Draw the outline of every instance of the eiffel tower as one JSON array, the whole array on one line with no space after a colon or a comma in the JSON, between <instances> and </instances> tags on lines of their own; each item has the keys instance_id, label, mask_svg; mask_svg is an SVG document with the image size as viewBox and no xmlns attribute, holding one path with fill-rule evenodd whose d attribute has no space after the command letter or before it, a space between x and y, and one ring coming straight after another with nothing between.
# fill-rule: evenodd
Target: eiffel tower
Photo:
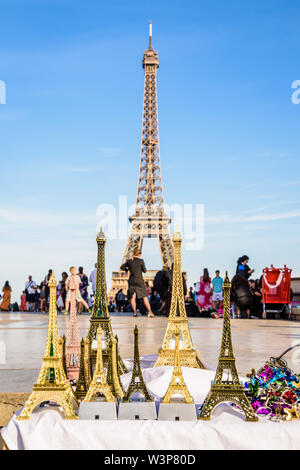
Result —
<instances>
[{"instance_id":1,"label":"eiffel tower","mask_svg":"<svg viewBox=\"0 0 300 470\"><path fill-rule=\"evenodd\" d=\"M117 359L117 341L114 336L109 343L109 355L108 359L107 378L107 382L115 398L119 401L124 397L125 393L122 383L119 376L119 369Z\"/></svg>"},{"instance_id":2,"label":"eiffel tower","mask_svg":"<svg viewBox=\"0 0 300 470\"><path fill-rule=\"evenodd\" d=\"M90 319L90 325L88 333L88 337L91 342L91 361L94 365L96 361L96 350L92 348L93 342L97 337L97 331L100 325L103 336L104 347L102 349L104 367L108 367L109 349L109 343L114 337L109 314L108 309L106 290L105 261L105 247L106 239L101 227L96 239L98 248L97 259L96 284L96 288L94 302ZM118 355L118 361L120 373L124 373L128 372L119 353Z\"/></svg>"},{"instance_id":3,"label":"eiffel tower","mask_svg":"<svg viewBox=\"0 0 300 470\"><path fill-rule=\"evenodd\" d=\"M184 300L183 283L181 265L181 247L182 239L179 232L175 232L173 236L174 254L174 261L172 287L172 294L170 311L168 319L168 324L162 346L159 351L157 360L154 367L161 366L172 366L174 363L174 345L172 349L172 344L174 336L178 331L182 336L182 344L180 348L180 362L181 366L184 366L204 369L205 367L199 352L194 347L189 328L185 307Z\"/></svg>"},{"instance_id":4,"label":"eiffel tower","mask_svg":"<svg viewBox=\"0 0 300 470\"><path fill-rule=\"evenodd\" d=\"M231 334L230 311L230 292L231 284L227 272L223 283L224 293L224 305L223 324L222 341L218 364L214 381L201 409L200 418L206 420L210 419L213 409L222 402L233 402L241 408L245 415L247 421L257 421L257 418L244 392L244 387L240 382L236 366L233 350ZM227 377L223 377L226 373Z\"/></svg>"},{"instance_id":5,"label":"eiffel tower","mask_svg":"<svg viewBox=\"0 0 300 470\"><path fill-rule=\"evenodd\" d=\"M135 392L142 393L146 401L153 401L153 398L149 392L146 386L144 381L140 363L139 344L139 330L136 324L134 331L135 340L134 343L134 361L132 375L131 380L125 395L122 401L125 402L129 402L131 395Z\"/></svg>"},{"instance_id":6,"label":"eiffel tower","mask_svg":"<svg viewBox=\"0 0 300 470\"><path fill-rule=\"evenodd\" d=\"M67 380L63 367L63 360L59 353L57 325L57 318L56 295L57 281L53 272L49 282L50 293L49 300L49 314L47 340L42 366L37 383L33 385L33 390L22 411L18 417L17 420L29 419L33 410L44 401L53 401L62 407L65 415L65 419L78 419L74 407L77 403L72 389L70 384Z\"/></svg>"},{"instance_id":7,"label":"eiffel tower","mask_svg":"<svg viewBox=\"0 0 300 470\"><path fill-rule=\"evenodd\" d=\"M78 379L80 363L80 345L79 341L78 330L76 300L76 284L72 276L70 279L69 286L71 297L70 310L69 329L67 342L66 349L66 359L67 375L68 379Z\"/></svg>"},{"instance_id":8,"label":"eiffel tower","mask_svg":"<svg viewBox=\"0 0 300 470\"><path fill-rule=\"evenodd\" d=\"M98 341L97 339L97 353L95 371L93 377L92 382L84 399L84 402L90 402L93 398L98 397L99 394L103 395L108 402L114 402L115 400L114 396L106 380L105 375L103 364L102 349L102 331L100 326L97 332Z\"/></svg>"},{"instance_id":9,"label":"eiffel tower","mask_svg":"<svg viewBox=\"0 0 300 470\"><path fill-rule=\"evenodd\" d=\"M185 403L191 404L195 402L194 401L184 381L181 368L180 361L179 336L179 330L175 334L175 347L173 359L174 363L174 367L170 383L166 393L163 398L162 403L170 403L173 395L178 394L183 395Z\"/></svg>"},{"instance_id":10,"label":"eiffel tower","mask_svg":"<svg viewBox=\"0 0 300 470\"><path fill-rule=\"evenodd\" d=\"M122 260L121 265L131 258L135 249L142 249L143 238L157 238L159 243L162 265L170 269L173 261L173 250L169 228L170 218L165 211L161 176L159 140L156 74L159 66L158 53L152 48L152 23L150 23L149 38L149 47L144 53L142 64L145 72L144 87L144 96L141 143L139 175L136 202L134 215L129 218L131 225L129 236ZM120 288L127 290L128 274L120 270L112 273L112 285L109 295L109 300L114 300L114 296ZM145 281L153 281L156 271L148 271L144 277Z\"/></svg>"},{"instance_id":11,"label":"eiffel tower","mask_svg":"<svg viewBox=\"0 0 300 470\"><path fill-rule=\"evenodd\" d=\"M85 343L83 337L80 343L80 366L78 379L76 385L75 394L76 398L78 401L82 399L86 396L88 390L87 379L86 381L85 370Z\"/></svg>"}]
</instances>

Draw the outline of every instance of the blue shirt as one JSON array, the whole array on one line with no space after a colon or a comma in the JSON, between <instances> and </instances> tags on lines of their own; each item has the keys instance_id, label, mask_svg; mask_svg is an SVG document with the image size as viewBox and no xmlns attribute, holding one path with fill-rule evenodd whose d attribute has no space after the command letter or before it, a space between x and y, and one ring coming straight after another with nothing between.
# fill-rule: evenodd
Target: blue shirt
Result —
<instances>
[{"instance_id":1,"label":"blue shirt","mask_svg":"<svg viewBox=\"0 0 300 470\"><path fill-rule=\"evenodd\" d=\"M212 283L213 287L213 291L216 293L218 293L222 292L223 279L220 277L215 277L214 279L213 277Z\"/></svg>"}]
</instances>

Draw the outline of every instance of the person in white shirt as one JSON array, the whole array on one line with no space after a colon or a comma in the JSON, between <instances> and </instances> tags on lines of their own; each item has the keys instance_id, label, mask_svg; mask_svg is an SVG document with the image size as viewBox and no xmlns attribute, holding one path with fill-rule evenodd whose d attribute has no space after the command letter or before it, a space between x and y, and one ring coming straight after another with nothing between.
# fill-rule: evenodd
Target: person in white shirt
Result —
<instances>
[{"instance_id":1,"label":"person in white shirt","mask_svg":"<svg viewBox=\"0 0 300 470\"><path fill-rule=\"evenodd\" d=\"M92 284L93 295L94 293L95 295L96 285L96 279L97 263L95 263L95 267L91 272L89 278L89 282L93 283Z\"/></svg>"},{"instance_id":2,"label":"person in white shirt","mask_svg":"<svg viewBox=\"0 0 300 470\"><path fill-rule=\"evenodd\" d=\"M26 301L26 309L28 312L29 308L29 303L31 306L31 310L34 311L36 296L37 284L32 280L32 276L30 274L28 277L28 280L25 285Z\"/></svg>"}]
</instances>

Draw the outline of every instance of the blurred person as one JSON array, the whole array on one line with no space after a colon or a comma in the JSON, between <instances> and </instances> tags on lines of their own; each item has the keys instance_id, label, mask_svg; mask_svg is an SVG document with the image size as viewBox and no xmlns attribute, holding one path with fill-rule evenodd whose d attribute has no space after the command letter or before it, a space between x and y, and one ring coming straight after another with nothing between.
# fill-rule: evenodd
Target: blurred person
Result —
<instances>
[{"instance_id":1,"label":"blurred person","mask_svg":"<svg viewBox=\"0 0 300 470\"><path fill-rule=\"evenodd\" d=\"M65 309L64 314L68 314L69 307L71 299L70 281L74 281L76 286L76 293L75 291L76 301L80 304L78 305L83 304L87 311L90 311L87 303L82 297L80 291L81 278L77 273L77 269L73 265L70 269L70 275L66 281L66 288L67 292Z\"/></svg>"},{"instance_id":2,"label":"blurred person","mask_svg":"<svg viewBox=\"0 0 300 470\"><path fill-rule=\"evenodd\" d=\"M46 312L48 309L49 301L49 297L50 291L49 286L48 284L52 275L53 270L49 268L48 273L45 277L44 281L45 289L45 300Z\"/></svg>"},{"instance_id":3,"label":"blurred person","mask_svg":"<svg viewBox=\"0 0 300 470\"><path fill-rule=\"evenodd\" d=\"M89 282L93 283L92 284L92 288L94 296L95 295L96 287L96 277L97 267L97 263L95 263L94 268L91 272L89 278Z\"/></svg>"},{"instance_id":4,"label":"blurred person","mask_svg":"<svg viewBox=\"0 0 300 470\"><path fill-rule=\"evenodd\" d=\"M197 293L197 304L200 310L200 311L207 310L211 309L212 304L211 297L211 279L207 268L204 268L203 273L203 274L200 278L199 289Z\"/></svg>"},{"instance_id":5,"label":"blurred person","mask_svg":"<svg viewBox=\"0 0 300 470\"><path fill-rule=\"evenodd\" d=\"M32 277L30 274L28 277L28 280L25 285L26 300L27 304L26 310L30 311L28 310L34 311L35 309L35 301L36 297L37 285L32 279Z\"/></svg>"},{"instance_id":6,"label":"blurred person","mask_svg":"<svg viewBox=\"0 0 300 470\"><path fill-rule=\"evenodd\" d=\"M249 283L243 275L237 274L232 278L231 285L231 298L234 303L235 307L236 313L237 318L244 318L244 316L250 319L251 312L251 308L253 304L253 296L250 289Z\"/></svg>"},{"instance_id":7,"label":"blurred person","mask_svg":"<svg viewBox=\"0 0 300 470\"><path fill-rule=\"evenodd\" d=\"M25 289L22 293L22 295L20 297L21 302L20 303L20 311L26 311L27 302L26 301L26 294Z\"/></svg>"},{"instance_id":8,"label":"blurred person","mask_svg":"<svg viewBox=\"0 0 300 470\"><path fill-rule=\"evenodd\" d=\"M220 275L220 271L216 269L215 273L216 275L212 280L213 291L212 296L212 310L215 311L217 310L217 306L223 301L223 279Z\"/></svg>"},{"instance_id":9,"label":"blurred person","mask_svg":"<svg viewBox=\"0 0 300 470\"><path fill-rule=\"evenodd\" d=\"M249 257L246 255L244 255L239 258L238 258L237 262L236 275L238 275L242 276L246 279L248 280L251 275L255 270L254 269L250 269L248 265Z\"/></svg>"},{"instance_id":10,"label":"blurred person","mask_svg":"<svg viewBox=\"0 0 300 470\"><path fill-rule=\"evenodd\" d=\"M81 265L78 269L78 274L77 274L80 278L81 282L80 283L80 294L82 298L85 302L87 305L88 299L88 289L89 283L87 275L83 273L83 268ZM82 310L83 305L86 308L84 304L81 301L79 309L80 309L80 314Z\"/></svg>"},{"instance_id":11,"label":"blurred person","mask_svg":"<svg viewBox=\"0 0 300 470\"><path fill-rule=\"evenodd\" d=\"M39 287L40 292L39 299L40 304L39 307L41 312L46 311L46 292L45 285L45 281L46 280L42 281Z\"/></svg>"},{"instance_id":12,"label":"blurred person","mask_svg":"<svg viewBox=\"0 0 300 470\"><path fill-rule=\"evenodd\" d=\"M122 288L121 290L120 288L115 297L117 311L120 312L124 311L126 303L126 298L125 293L124 295Z\"/></svg>"},{"instance_id":13,"label":"blurred person","mask_svg":"<svg viewBox=\"0 0 300 470\"><path fill-rule=\"evenodd\" d=\"M12 290L8 280L6 281L2 289L2 294L3 292L2 299L2 300L0 304L0 311L10 311L11 298L11 294Z\"/></svg>"},{"instance_id":14,"label":"blurred person","mask_svg":"<svg viewBox=\"0 0 300 470\"><path fill-rule=\"evenodd\" d=\"M146 273L147 272L144 261L141 257L141 252L139 249L135 249L133 256L133 259L127 261L121 266L121 270L128 272L129 270L130 274L128 284L128 291L127 296L133 311L133 316L137 317L136 306L136 302L138 299L142 299L148 313L148 317L154 317L148 298L142 273Z\"/></svg>"}]
</instances>

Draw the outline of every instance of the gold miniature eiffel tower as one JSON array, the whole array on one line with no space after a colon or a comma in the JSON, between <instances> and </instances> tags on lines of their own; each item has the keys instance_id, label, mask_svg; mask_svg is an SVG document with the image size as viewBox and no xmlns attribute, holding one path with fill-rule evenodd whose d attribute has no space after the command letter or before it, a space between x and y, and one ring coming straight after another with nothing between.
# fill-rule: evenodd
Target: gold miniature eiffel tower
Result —
<instances>
[{"instance_id":1,"label":"gold miniature eiffel tower","mask_svg":"<svg viewBox=\"0 0 300 470\"><path fill-rule=\"evenodd\" d=\"M91 383L92 379L92 372L91 353L91 342L90 340L87 336L84 341L84 365L85 377L87 385L87 387L89 387Z\"/></svg>"},{"instance_id":2,"label":"gold miniature eiffel tower","mask_svg":"<svg viewBox=\"0 0 300 470\"><path fill-rule=\"evenodd\" d=\"M205 369L202 358L199 353L194 347L190 332L185 308L181 264L181 247L182 239L180 233L176 231L173 236L174 256L174 261L172 287L172 293L171 304L167 328L162 346L159 351L157 360L154 367L163 366L172 366L174 359L174 350L171 345L175 332L179 331L182 336L182 346L180 349L180 362L181 366Z\"/></svg>"},{"instance_id":3,"label":"gold miniature eiffel tower","mask_svg":"<svg viewBox=\"0 0 300 470\"><path fill-rule=\"evenodd\" d=\"M179 335L179 330L175 334L175 350L173 354L174 368L172 375L171 381L164 397L163 398L162 403L172 403L172 395L178 394L183 395L185 403L191 404L195 403L184 381L180 363Z\"/></svg>"},{"instance_id":4,"label":"gold miniature eiffel tower","mask_svg":"<svg viewBox=\"0 0 300 470\"><path fill-rule=\"evenodd\" d=\"M134 331L135 340L134 345L134 361L132 375L131 380L124 398L123 397L123 402L129 402L131 395L135 392L142 393L146 401L153 401L153 398L149 392L146 386L144 381L140 363L139 344L139 330L136 324Z\"/></svg>"},{"instance_id":5,"label":"gold miniature eiffel tower","mask_svg":"<svg viewBox=\"0 0 300 470\"><path fill-rule=\"evenodd\" d=\"M224 305L223 324L222 341L218 364L214 381L201 409L200 418L206 420L210 419L213 409L222 402L233 402L241 408L245 415L247 421L257 421L257 417L246 396L244 391L244 387L240 382L236 367L231 335L230 310L230 290L231 284L227 272L223 283L224 293ZM224 374L228 374L226 378L223 377Z\"/></svg>"},{"instance_id":6,"label":"gold miniature eiffel tower","mask_svg":"<svg viewBox=\"0 0 300 470\"><path fill-rule=\"evenodd\" d=\"M105 247L106 239L101 227L96 239L98 248L97 260L96 283L95 297L90 320L90 327L88 332L88 336L92 343L95 338L96 340L98 327L101 326L104 338L105 346L102 350L104 367L107 367L109 354L108 347L109 343L114 336L112 330L111 321L108 310L106 288L105 263ZM120 355L118 353L118 361L121 374L129 372L126 368ZM96 358L96 349L91 349L91 355L92 363L95 364Z\"/></svg>"},{"instance_id":7,"label":"gold miniature eiffel tower","mask_svg":"<svg viewBox=\"0 0 300 470\"><path fill-rule=\"evenodd\" d=\"M95 370L91 384L84 400L84 402L92 401L92 399L99 396L99 394L103 395L107 402L114 402L115 398L111 390L111 389L106 380L103 366L102 349L102 331L100 326L97 331L97 338L98 336L97 345L97 353Z\"/></svg>"},{"instance_id":8,"label":"gold miniature eiffel tower","mask_svg":"<svg viewBox=\"0 0 300 470\"><path fill-rule=\"evenodd\" d=\"M86 380L84 363L85 361L85 342L83 338L82 339L80 343L80 363L79 374L76 386L75 393L77 400L81 400L82 399L86 396L88 389L87 381Z\"/></svg>"},{"instance_id":9,"label":"gold miniature eiffel tower","mask_svg":"<svg viewBox=\"0 0 300 470\"><path fill-rule=\"evenodd\" d=\"M46 347L42 366L37 383L33 385L33 390L22 411L18 417L17 420L29 419L32 412L37 406L46 401L51 401L55 402L62 407L65 415L65 419L77 419L73 403L77 404L73 391L69 382L67 381L62 362L62 358L59 354L58 344L57 321L56 293L57 281L53 272L49 282L50 293L48 329Z\"/></svg>"},{"instance_id":10,"label":"gold miniature eiffel tower","mask_svg":"<svg viewBox=\"0 0 300 470\"><path fill-rule=\"evenodd\" d=\"M123 386L119 376L118 370L117 357L116 349L117 341L113 336L109 344L109 355L108 359L107 378L107 382L114 396L118 401L123 398L125 394Z\"/></svg>"},{"instance_id":11,"label":"gold miniature eiffel tower","mask_svg":"<svg viewBox=\"0 0 300 470\"><path fill-rule=\"evenodd\" d=\"M65 374L67 377L66 359L66 336L64 335L60 337L58 341L59 354L62 360L62 363Z\"/></svg>"}]
</instances>

